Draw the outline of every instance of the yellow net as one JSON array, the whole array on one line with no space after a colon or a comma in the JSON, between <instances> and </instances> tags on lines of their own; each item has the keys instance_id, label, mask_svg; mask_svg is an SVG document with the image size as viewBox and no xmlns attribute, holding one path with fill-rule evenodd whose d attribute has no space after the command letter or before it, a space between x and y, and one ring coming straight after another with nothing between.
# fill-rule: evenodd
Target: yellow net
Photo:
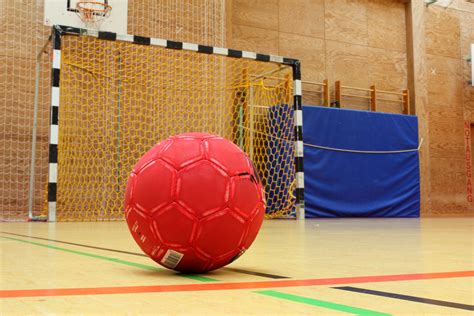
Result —
<instances>
[{"instance_id":1,"label":"yellow net","mask_svg":"<svg viewBox=\"0 0 474 316\"><path fill-rule=\"evenodd\" d=\"M266 191L268 217L294 216L294 184L295 180L292 96L292 69L289 65L180 50L168 49L157 46L138 45L128 42L102 40L88 36L62 35L58 159L57 216L58 221L123 220L123 196L128 176L133 166L141 156L159 141L177 133L192 132L206 132L221 135L233 141L249 154L259 172Z\"/></svg>"}]
</instances>

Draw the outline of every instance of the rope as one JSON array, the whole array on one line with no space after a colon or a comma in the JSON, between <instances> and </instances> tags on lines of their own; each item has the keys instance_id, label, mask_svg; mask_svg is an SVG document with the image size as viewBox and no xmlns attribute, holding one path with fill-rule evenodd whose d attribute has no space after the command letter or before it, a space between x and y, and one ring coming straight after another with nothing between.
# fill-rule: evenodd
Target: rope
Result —
<instances>
[{"instance_id":1,"label":"rope","mask_svg":"<svg viewBox=\"0 0 474 316\"><path fill-rule=\"evenodd\" d=\"M354 150L337 148L322 146L305 143L303 145L307 146L320 149L336 151L341 152L355 153L370 154L394 154L401 153L416 152L420 151L423 142L423 138L422 138L419 144L418 148L414 149L401 150L385 151L372 151Z\"/></svg>"}]
</instances>

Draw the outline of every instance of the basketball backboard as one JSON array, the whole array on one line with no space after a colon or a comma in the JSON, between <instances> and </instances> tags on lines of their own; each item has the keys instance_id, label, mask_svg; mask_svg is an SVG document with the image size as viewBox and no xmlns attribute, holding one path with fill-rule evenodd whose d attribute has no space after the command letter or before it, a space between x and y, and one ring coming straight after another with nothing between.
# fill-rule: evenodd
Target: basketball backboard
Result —
<instances>
[{"instance_id":1,"label":"basketball backboard","mask_svg":"<svg viewBox=\"0 0 474 316\"><path fill-rule=\"evenodd\" d=\"M80 18L76 9L77 3L80 0L45 0L44 13L44 24L50 26L57 24L83 28L92 28L86 25ZM127 33L128 0L92 0L95 2L100 2L111 6L112 8L108 17L104 19L98 29L102 31L109 31L127 35Z\"/></svg>"}]
</instances>

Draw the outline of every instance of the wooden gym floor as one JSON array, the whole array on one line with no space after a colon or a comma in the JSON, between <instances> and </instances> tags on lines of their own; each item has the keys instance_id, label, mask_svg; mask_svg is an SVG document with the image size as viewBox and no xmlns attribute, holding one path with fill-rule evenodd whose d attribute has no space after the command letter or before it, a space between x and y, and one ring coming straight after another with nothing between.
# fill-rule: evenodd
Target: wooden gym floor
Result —
<instances>
[{"instance_id":1,"label":"wooden gym floor","mask_svg":"<svg viewBox=\"0 0 474 316\"><path fill-rule=\"evenodd\" d=\"M226 268L204 275L182 275L163 269L142 255L132 239L124 222L106 223L0 223L1 268L0 273L0 315L173 315L180 314L223 315L227 314L290 315L474 315L474 218L424 218L420 219L360 219L308 220L304 222L285 220L266 221L255 243L245 255Z\"/></svg>"}]
</instances>

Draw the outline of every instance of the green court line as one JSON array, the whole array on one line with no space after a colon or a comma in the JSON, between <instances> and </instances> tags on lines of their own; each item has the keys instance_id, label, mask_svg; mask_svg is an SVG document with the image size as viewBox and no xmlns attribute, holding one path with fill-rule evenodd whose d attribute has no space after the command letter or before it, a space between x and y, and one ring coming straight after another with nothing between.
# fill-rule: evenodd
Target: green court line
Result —
<instances>
[{"instance_id":1,"label":"green court line","mask_svg":"<svg viewBox=\"0 0 474 316\"><path fill-rule=\"evenodd\" d=\"M152 271L164 271L164 269L149 265L132 262L116 258L98 255L96 254L68 249L40 243L19 239L4 236L0 236L2 238L34 245L52 249L75 254L89 257L108 261L134 267ZM197 275L185 274L176 274L176 276L192 279L197 281L206 282L216 282L219 281L215 279Z\"/></svg>"},{"instance_id":2,"label":"green court line","mask_svg":"<svg viewBox=\"0 0 474 316\"><path fill-rule=\"evenodd\" d=\"M330 302L318 300L311 298L290 294L285 293L271 290L263 290L261 291L253 291L256 293L287 300L300 303L316 306L333 310L364 316L392 316L390 314L364 309Z\"/></svg>"}]
</instances>

